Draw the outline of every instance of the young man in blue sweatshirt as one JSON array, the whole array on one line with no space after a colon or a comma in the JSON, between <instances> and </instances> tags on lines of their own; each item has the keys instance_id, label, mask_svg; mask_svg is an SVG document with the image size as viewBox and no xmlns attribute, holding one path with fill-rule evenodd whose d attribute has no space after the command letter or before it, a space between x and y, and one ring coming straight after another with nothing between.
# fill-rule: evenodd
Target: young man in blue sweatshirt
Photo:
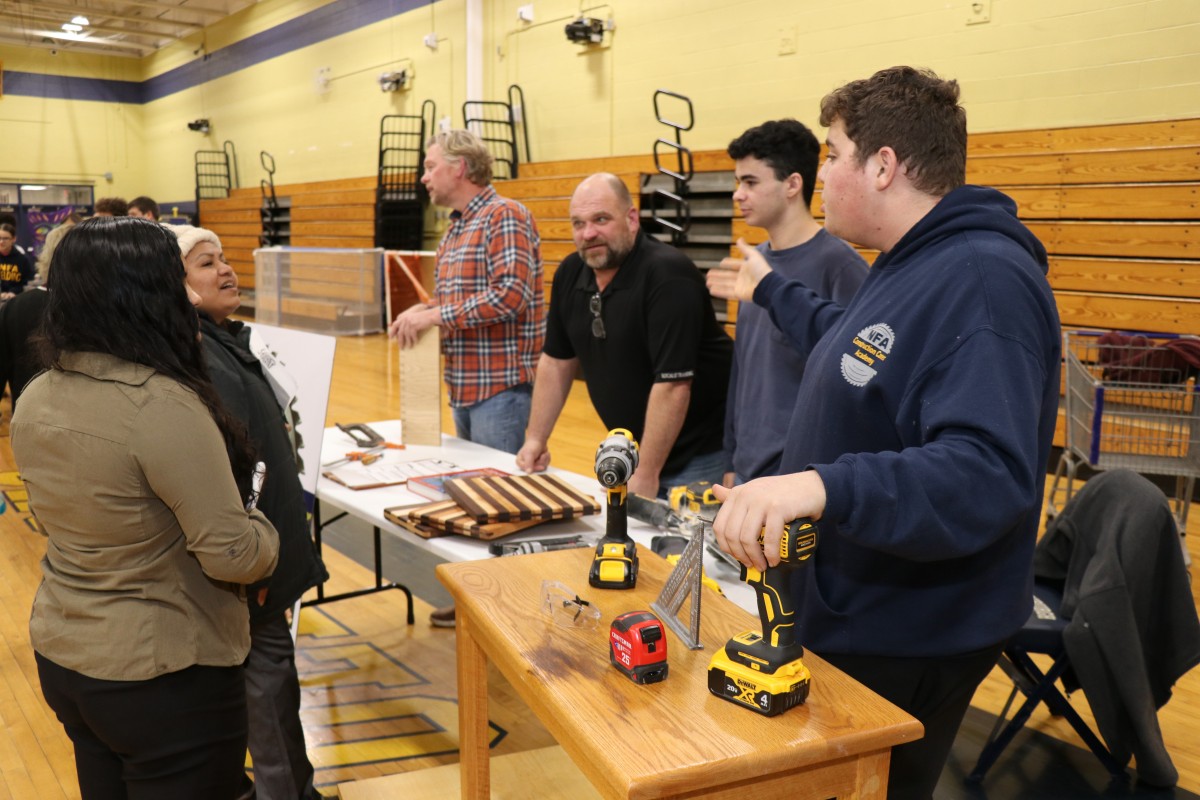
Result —
<instances>
[{"instance_id":1,"label":"young man in blue sweatshirt","mask_svg":"<svg viewBox=\"0 0 1200 800\"><path fill-rule=\"evenodd\" d=\"M773 272L759 253L740 243L745 260L739 271L709 276L713 294L755 301L808 358L778 475L717 492L724 504L714 526L720 545L745 564L765 568L769 563L755 537L766 528L766 552L777 553L782 524L799 516L819 519L820 541L810 569L797 571L794 586L803 644L921 720L925 738L893 749L888 798L930 798L974 689L992 667L1004 641L1022 626L1031 612L1032 558L1058 401L1060 346L1057 310L1046 277L1046 250L1017 219L1015 203L995 190L965 185L966 120L956 83L909 67L894 67L837 89L821 101L821 124L828 127L828 158L821 170L827 231L881 253L855 297L844 308Z\"/></svg>"}]
</instances>

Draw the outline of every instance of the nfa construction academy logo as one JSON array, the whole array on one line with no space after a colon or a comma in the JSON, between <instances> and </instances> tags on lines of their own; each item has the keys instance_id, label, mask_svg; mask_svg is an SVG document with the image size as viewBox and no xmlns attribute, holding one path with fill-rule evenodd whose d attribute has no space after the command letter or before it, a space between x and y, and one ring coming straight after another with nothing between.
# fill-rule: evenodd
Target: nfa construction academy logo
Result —
<instances>
[{"instance_id":1,"label":"nfa construction academy logo","mask_svg":"<svg viewBox=\"0 0 1200 800\"><path fill-rule=\"evenodd\" d=\"M853 339L854 353L843 353L841 363L841 370L844 378L852 385L861 387L866 385L876 374L878 364L885 361L892 348L894 341L894 332L886 323L877 323L861 330Z\"/></svg>"}]
</instances>

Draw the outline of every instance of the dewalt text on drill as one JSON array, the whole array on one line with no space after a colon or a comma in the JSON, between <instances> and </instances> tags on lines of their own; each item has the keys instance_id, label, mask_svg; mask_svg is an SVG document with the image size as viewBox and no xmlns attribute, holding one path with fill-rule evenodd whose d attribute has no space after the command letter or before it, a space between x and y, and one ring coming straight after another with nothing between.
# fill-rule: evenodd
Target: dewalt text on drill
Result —
<instances>
[{"instance_id":1,"label":"dewalt text on drill","mask_svg":"<svg viewBox=\"0 0 1200 800\"><path fill-rule=\"evenodd\" d=\"M627 523L627 483L638 466L638 446L629 430L612 429L598 447L595 459L595 472L607 495L607 510L606 533L597 544L589 575L589 584L596 588L629 589L636 585L638 566L636 544L628 534Z\"/></svg>"},{"instance_id":2,"label":"dewalt text on drill","mask_svg":"<svg viewBox=\"0 0 1200 800\"><path fill-rule=\"evenodd\" d=\"M796 639L795 610L789 583L790 573L803 565L813 554L817 545L817 528L811 520L804 518L792 521L786 526L780 541L780 563L763 571L742 565L741 576L756 592L762 631L747 631L733 637L714 655L709 664L708 682L710 693L768 716L773 716L803 703L808 697L811 676L802 661L803 647Z\"/></svg>"}]
</instances>

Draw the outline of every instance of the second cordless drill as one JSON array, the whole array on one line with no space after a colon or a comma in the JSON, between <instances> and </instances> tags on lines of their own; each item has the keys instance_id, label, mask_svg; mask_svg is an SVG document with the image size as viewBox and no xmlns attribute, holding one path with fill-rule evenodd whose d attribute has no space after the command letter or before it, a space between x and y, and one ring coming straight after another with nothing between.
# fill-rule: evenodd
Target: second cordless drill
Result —
<instances>
[{"instance_id":1,"label":"second cordless drill","mask_svg":"<svg viewBox=\"0 0 1200 800\"><path fill-rule=\"evenodd\" d=\"M755 589L762 631L746 631L731 638L723 648L715 653L709 664L708 683L711 693L767 716L773 716L803 703L809 694L810 675L801 658L805 649L796 639L795 611L789 580L792 571L804 565L816 550L818 536L815 524L807 518L793 520L786 526L780 541L780 563L763 571L742 565L740 577Z\"/></svg>"},{"instance_id":2,"label":"second cordless drill","mask_svg":"<svg viewBox=\"0 0 1200 800\"><path fill-rule=\"evenodd\" d=\"M598 447L595 460L595 472L607 495L607 520L605 536L598 542L589 574L589 584L596 588L629 589L636 585L638 566L636 543L629 537L627 527L627 483L638 466L638 446L629 430L612 429Z\"/></svg>"}]
</instances>

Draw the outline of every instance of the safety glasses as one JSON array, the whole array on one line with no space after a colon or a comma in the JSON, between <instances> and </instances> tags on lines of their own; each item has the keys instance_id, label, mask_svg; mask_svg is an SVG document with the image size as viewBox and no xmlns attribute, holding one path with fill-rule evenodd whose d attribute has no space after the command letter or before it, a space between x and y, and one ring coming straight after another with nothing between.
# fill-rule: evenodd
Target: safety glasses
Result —
<instances>
[{"instance_id":1,"label":"safety glasses","mask_svg":"<svg viewBox=\"0 0 1200 800\"><path fill-rule=\"evenodd\" d=\"M565 627L573 627L591 630L597 628L601 615L600 610L587 601L579 597L576 593L561 582L549 580L542 580L542 610L558 625Z\"/></svg>"}]
</instances>

